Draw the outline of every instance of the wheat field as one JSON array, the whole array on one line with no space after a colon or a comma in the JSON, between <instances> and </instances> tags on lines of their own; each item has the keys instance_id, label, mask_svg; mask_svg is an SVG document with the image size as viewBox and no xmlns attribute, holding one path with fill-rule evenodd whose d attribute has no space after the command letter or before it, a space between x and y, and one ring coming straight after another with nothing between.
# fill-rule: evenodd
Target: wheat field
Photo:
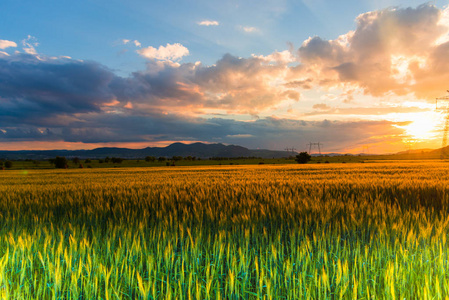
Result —
<instances>
[{"instance_id":1,"label":"wheat field","mask_svg":"<svg viewBox=\"0 0 449 300\"><path fill-rule=\"evenodd\" d=\"M449 211L449 163L435 162L420 162L310 165L216 166L147 168L0 171L0 295L2 299L418 299L444 299L449 296L448 255Z\"/></svg>"}]
</instances>

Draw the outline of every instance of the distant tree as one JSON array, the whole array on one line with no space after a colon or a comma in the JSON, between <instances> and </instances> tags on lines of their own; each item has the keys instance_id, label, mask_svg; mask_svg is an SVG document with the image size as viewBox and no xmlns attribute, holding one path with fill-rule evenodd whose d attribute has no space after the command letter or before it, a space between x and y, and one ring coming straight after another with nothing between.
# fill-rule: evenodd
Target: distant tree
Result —
<instances>
[{"instance_id":1,"label":"distant tree","mask_svg":"<svg viewBox=\"0 0 449 300\"><path fill-rule=\"evenodd\" d=\"M100 163L104 163L104 160L103 159L99 159L98 163L99 162Z\"/></svg>"},{"instance_id":2,"label":"distant tree","mask_svg":"<svg viewBox=\"0 0 449 300\"><path fill-rule=\"evenodd\" d=\"M310 161L311 160L311 156L306 152L302 152L297 155L296 154L295 161L301 164L304 164Z\"/></svg>"},{"instance_id":3,"label":"distant tree","mask_svg":"<svg viewBox=\"0 0 449 300\"><path fill-rule=\"evenodd\" d=\"M177 161L179 161L183 159L183 157L181 156L174 156L173 155L172 160L176 162Z\"/></svg>"},{"instance_id":4,"label":"distant tree","mask_svg":"<svg viewBox=\"0 0 449 300\"><path fill-rule=\"evenodd\" d=\"M76 157L72 159L72 162L75 164L80 164L80 159L77 157Z\"/></svg>"},{"instance_id":5,"label":"distant tree","mask_svg":"<svg viewBox=\"0 0 449 300\"><path fill-rule=\"evenodd\" d=\"M3 167L4 163L3 160L0 160L0 167Z\"/></svg>"},{"instance_id":6,"label":"distant tree","mask_svg":"<svg viewBox=\"0 0 449 300\"><path fill-rule=\"evenodd\" d=\"M7 160L7 161L4 162L4 163L5 168L9 168L8 169L12 168L13 164L12 161Z\"/></svg>"},{"instance_id":7,"label":"distant tree","mask_svg":"<svg viewBox=\"0 0 449 300\"><path fill-rule=\"evenodd\" d=\"M166 158L164 157L159 157L158 160L160 162L166 161Z\"/></svg>"},{"instance_id":8,"label":"distant tree","mask_svg":"<svg viewBox=\"0 0 449 300\"><path fill-rule=\"evenodd\" d=\"M61 157L57 156L54 160L55 169L56 168L60 169L64 169L68 167L68 161L65 157Z\"/></svg>"},{"instance_id":9,"label":"distant tree","mask_svg":"<svg viewBox=\"0 0 449 300\"><path fill-rule=\"evenodd\" d=\"M105 163L108 163L110 160L109 156L108 158L107 156L104 160Z\"/></svg>"},{"instance_id":10,"label":"distant tree","mask_svg":"<svg viewBox=\"0 0 449 300\"><path fill-rule=\"evenodd\" d=\"M145 159L146 162L153 162L157 159L153 156L146 156Z\"/></svg>"},{"instance_id":11,"label":"distant tree","mask_svg":"<svg viewBox=\"0 0 449 300\"><path fill-rule=\"evenodd\" d=\"M91 160L90 159L86 159L85 161L86 165L87 163L91 163Z\"/></svg>"},{"instance_id":12,"label":"distant tree","mask_svg":"<svg viewBox=\"0 0 449 300\"><path fill-rule=\"evenodd\" d=\"M112 157L111 160L112 163L122 163L124 159L122 158L120 158Z\"/></svg>"}]
</instances>

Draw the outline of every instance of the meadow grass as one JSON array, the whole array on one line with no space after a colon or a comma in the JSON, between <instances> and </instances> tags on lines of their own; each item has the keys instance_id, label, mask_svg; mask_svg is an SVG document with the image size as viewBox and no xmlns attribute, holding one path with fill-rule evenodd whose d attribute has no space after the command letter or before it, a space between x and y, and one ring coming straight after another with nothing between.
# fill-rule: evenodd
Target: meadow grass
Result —
<instances>
[{"instance_id":1,"label":"meadow grass","mask_svg":"<svg viewBox=\"0 0 449 300\"><path fill-rule=\"evenodd\" d=\"M0 297L10 299L330 299L442 299L449 297L447 236L449 231L449 164L441 162L408 163L226 166L192 167L0 171Z\"/></svg>"}]
</instances>

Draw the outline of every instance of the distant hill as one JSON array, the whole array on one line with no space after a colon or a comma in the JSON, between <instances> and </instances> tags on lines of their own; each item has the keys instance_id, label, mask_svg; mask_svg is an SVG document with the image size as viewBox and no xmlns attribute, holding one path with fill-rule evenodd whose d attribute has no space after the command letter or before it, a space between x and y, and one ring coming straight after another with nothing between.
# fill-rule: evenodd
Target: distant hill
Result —
<instances>
[{"instance_id":1,"label":"distant hill","mask_svg":"<svg viewBox=\"0 0 449 300\"><path fill-rule=\"evenodd\" d=\"M441 152L441 149L432 149L425 148L421 149L414 149L403 151L396 153L397 155L408 154L422 154L424 153L437 151Z\"/></svg>"},{"instance_id":2,"label":"distant hill","mask_svg":"<svg viewBox=\"0 0 449 300\"><path fill-rule=\"evenodd\" d=\"M194 156L198 158L227 157L231 158L242 157L280 158L292 155L291 152L284 151L262 150L252 150L238 145L208 144L198 142L190 144L178 143L174 143L166 147L149 147L142 149L135 149L108 147L98 148L90 150L33 150L11 151L0 151L0 158L14 160L21 160L25 159L42 160L53 158L57 156L64 156L68 158L78 157L81 159L92 158L119 157L127 159L142 159L148 156L160 157L187 156Z\"/></svg>"}]
</instances>

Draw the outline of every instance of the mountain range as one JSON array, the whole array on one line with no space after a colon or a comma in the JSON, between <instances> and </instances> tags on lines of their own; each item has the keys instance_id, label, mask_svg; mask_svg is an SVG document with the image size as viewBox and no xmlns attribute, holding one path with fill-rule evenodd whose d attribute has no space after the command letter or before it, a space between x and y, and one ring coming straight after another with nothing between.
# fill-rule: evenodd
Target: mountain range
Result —
<instances>
[{"instance_id":1,"label":"mountain range","mask_svg":"<svg viewBox=\"0 0 449 300\"><path fill-rule=\"evenodd\" d=\"M81 159L92 158L90 159L110 157L118 157L128 159L142 159L148 156L160 157L187 156L194 156L198 158L225 157L231 158L244 157L277 158L287 157L298 154L286 151L262 150L253 150L237 145L225 145L220 143L212 144L207 144L198 142L193 144L174 143L166 147L149 147L141 149L118 148L112 147L106 147L89 150L29 150L7 151L0 151L0 159L19 160L24 159L43 160L59 156L63 156L69 158L77 157Z\"/></svg>"}]
</instances>

